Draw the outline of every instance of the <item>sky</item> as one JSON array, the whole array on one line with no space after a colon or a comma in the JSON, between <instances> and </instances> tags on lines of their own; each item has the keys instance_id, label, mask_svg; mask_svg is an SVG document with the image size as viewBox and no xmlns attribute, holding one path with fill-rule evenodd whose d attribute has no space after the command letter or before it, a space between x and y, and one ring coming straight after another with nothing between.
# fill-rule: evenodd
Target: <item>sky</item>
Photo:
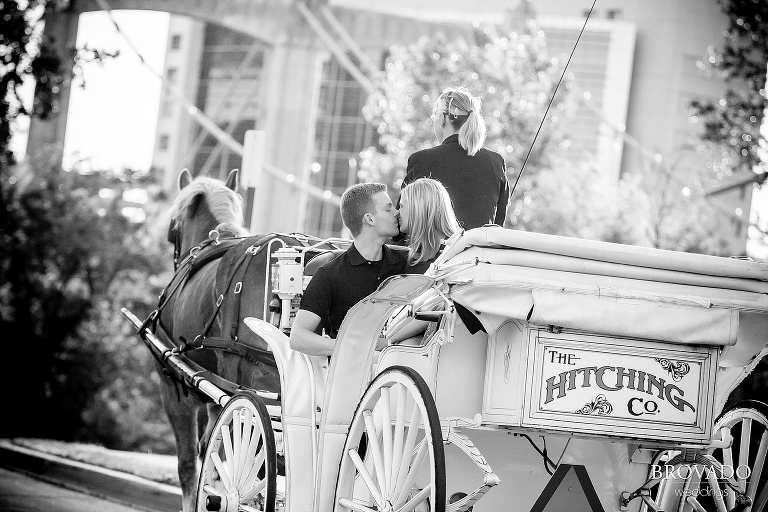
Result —
<instances>
[{"instance_id":1,"label":"sky","mask_svg":"<svg viewBox=\"0 0 768 512\"><path fill-rule=\"evenodd\" d=\"M107 12L97 11L80 16L77 45L120 52L120 56L103 64L94 63L83 66L83 80L77 80L72 88L64 151L64 164L68 167L79 160L84 167L93 169L118 168L149 169L152 160L161 86L160 79L147 68L113 26ZM115 11L113 15L121 30L144 58L151 70L162 73L170 14L150 11ZM753 214L759 210L763 219L768 222L768 184L761 189L756 189L753 198ZM768 259L768 247L749 240L746 252L754 258ZM16 137L13 143L14 150L20 155L24 153L24 137Z\"/></svg>"},{"instance_id":2,"label":"sky","mask_svg":"<svg viewBox=\"0 0 768 512\"><path fill-rule=\"evenodd\" d=\"M160 80L142 64L136 54L116 31L105 11L84 14L80 17L77 46L87 45L112 52L119 50L120 56L101 65L92 63L84 67L85 88L75 84L72 89L65 142L65 167L78 160L95 169L120 168L148 169L151 165L161 87ZM138 11L120 11L113 14L120 27L153 70L162 72L165 53L169 15L165 13Z\"/></svg>"}]
</instances>

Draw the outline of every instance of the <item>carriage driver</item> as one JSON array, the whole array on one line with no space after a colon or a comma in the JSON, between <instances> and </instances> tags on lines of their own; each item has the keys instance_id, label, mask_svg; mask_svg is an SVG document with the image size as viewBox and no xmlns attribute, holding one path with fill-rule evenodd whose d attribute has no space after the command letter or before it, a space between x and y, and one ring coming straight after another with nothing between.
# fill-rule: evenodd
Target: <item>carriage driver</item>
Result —
<instances>
[{"instance_id":1,"label":"carriage driver","mask_svg":"<svg viewBox=\"0 0 768 512\"><path fill-rule=\"evenodd\" d=\"M399 233L397 212L383 183L363 183L349 187L342 196L340 208L343 221L355 240L348 250L317 270L303 294L300 305L291 330L290 345L292 349L312 355L330 356L334 349L336 337L347 311L358 302L376 290L380 283L390 276L404 273L407 261L407 253L393 250L384 244ZM323 325L328 327L330 338L318 333Z\"/></svg>"}]
</instances>

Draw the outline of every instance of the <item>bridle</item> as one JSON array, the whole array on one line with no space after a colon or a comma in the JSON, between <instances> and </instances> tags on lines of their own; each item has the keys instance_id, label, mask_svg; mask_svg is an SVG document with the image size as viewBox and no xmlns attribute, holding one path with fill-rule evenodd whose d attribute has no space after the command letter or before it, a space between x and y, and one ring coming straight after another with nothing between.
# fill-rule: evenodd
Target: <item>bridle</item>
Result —
<instances>
[{"instance_id":1,"label":"bridle","mask_svg":"<svg viewBox=\"0 0 768 512\"><path fill-rule=\"evenodd\" d=\"M180 223L176 217L170 220L167 237L167 241L173 244L174 250L173 260L174 266L174 271L178 270L181 252L181 234L179 226Z\"/></svg>"}]
</instances>

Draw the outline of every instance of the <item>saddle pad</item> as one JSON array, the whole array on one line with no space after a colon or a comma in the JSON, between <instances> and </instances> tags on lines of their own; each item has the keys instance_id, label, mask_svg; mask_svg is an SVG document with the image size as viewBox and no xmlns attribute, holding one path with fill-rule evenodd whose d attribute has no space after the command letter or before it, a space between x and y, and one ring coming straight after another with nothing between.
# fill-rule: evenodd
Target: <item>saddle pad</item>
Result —
<instances>
[{"instance_id":1,"label":"saddle pad","mask_svg":"<svg viewBox=\"0 0 768 512\"><path fill-rule=\"evenodd\" d=\"M268 351L266 343L250 330L244 327L243 318L254 317L270 322L268 304L273 298L271 283L271 264L275 262L270 258L270 254L283 247L283 243L289 247L307 247L320 241L304 237L272 233L246 238L225 254L218 268L215 283L216 298L223 301L215 323L222 338L234 340L250 348L263 351ZM322 245L307 252L305 256L305 265L316 256L338 249L331 245Z\"/></svg>"}]
</instances>

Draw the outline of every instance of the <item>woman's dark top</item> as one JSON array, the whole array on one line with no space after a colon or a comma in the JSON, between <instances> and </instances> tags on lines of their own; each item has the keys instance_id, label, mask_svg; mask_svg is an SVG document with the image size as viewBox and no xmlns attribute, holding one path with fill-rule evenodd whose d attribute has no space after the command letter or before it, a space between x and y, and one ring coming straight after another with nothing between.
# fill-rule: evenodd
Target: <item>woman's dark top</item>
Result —
<instances>
[{"instance_id":1,"label":"woman's dark top","mask_svg":"<svg viewBox=\"0 0 768 512\"><path fill-rule=\"evenodd\" d=\"M436 260L438 256L442 253L445 248L445 244L441 243L436 254L431 258L427 260L416 263L407 263L405 271L406 274L424 274L432 263Z\"/></svg>"},{"instance_id":2,"label":"woman's dark top","mask_svg":"<svg viewBox=\"0 0 768 512\"><path fill-rule=\"evenodd\" d=\"M402 185L403 187L421 177L431 178L440 181L447 190L451 198L456 216L462 228L470 229L489 224L497 224L503 226L510 194L503 156L482 147L474 156L469 156L459 143L457 133L446 138L441 145L415 152L408 158L407 173Z\"/></svg>"},{"instance_id":3,"label":"woman's dark top","mask_svg":"<svg viewBox=\"0 0 768 512\"><path fill-rule=\"evenodd\" d=\"M407 265L405 272L407 274L424 274L429 267L432 262L436 259L437 255L429 260Z\"/></svg>"}]
</instances>

